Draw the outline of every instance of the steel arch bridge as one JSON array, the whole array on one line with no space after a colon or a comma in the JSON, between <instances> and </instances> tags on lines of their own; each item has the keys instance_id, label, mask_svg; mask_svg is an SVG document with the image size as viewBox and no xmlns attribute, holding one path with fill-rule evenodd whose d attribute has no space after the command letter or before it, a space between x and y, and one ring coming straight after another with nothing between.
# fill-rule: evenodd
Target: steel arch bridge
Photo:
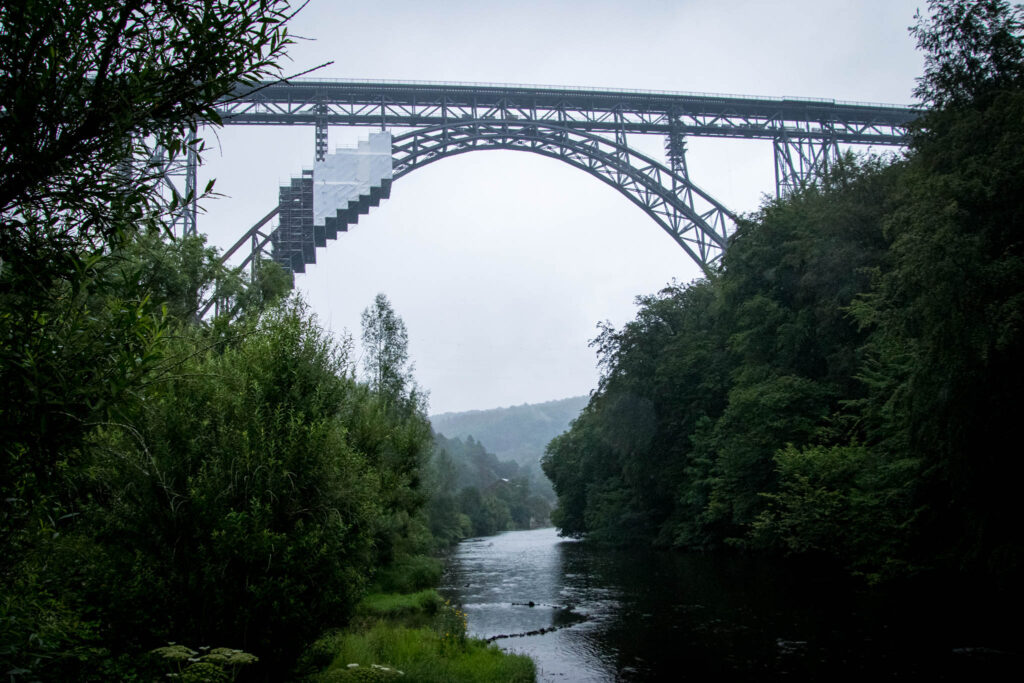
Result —
<instances>
[{"instance_id":1,"label":"steel arch bridge","mask_svg":"<svg viewBox=\"0 0 1024 683\"><path fill-rule=\"evenodd\" d=\"M839 160L839 145L899 146L905 144L908 124L918 116L918 110L892 105L795 98L768 98L709 94L470 83L321 80L298 79L240 88L217 106L225 125L309 125L315 127L314 159L321 160L326 156L328 126L362 126L401 131L392 140L394 180L442 158L477 150L502 149L528 151L566 162L614 187L642 209L707 272L715 268L735 227L735 216L725 206L691 182L685 158L686 136L772 140L777 197L813 181ZM265 226L279 213L276 207L223 255L225 260L248 244L250 250L241 265L252 262L274 242ZM633 149L628 141L632 135L657 135L665 139L665 161L656 160ZM197 232L195 209L180 212L175 228L182 233ZM195 163L184 170L188 186L195 187Z\"/></svg>"},{"instance_id":2,"label":"steel arch bridge","mask_svg":"<svg viewBox=\"0 0 1024 683\"><path fill-rule=\"evenodd\" d=\"M395 138L393 142L394 181L416 169L443 158L476 150L489 149L525 150L559 160L592 174L624 194L652 218L699 264L711 263L724 248L734 217L725 208L704 192L691 186L688 193L682 190L686 179L629 147L590 133L532 122L469 120L450 125L415 130Z\"/></svg>"}]
</instances>

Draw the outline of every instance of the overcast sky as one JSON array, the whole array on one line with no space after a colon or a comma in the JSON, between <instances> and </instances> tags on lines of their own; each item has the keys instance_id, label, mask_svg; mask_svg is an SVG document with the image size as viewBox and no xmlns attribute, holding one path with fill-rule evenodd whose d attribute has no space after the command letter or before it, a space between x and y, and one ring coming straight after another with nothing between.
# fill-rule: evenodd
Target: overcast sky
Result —
<instances>
[{"instance_id":1,"label":"overcast sky","mask_svg":"<svg viewBox=\"0 0 1024 683\"><path fill-rule=\"evenodd\" d=\"M532 403L588 393L596 384L595 355L588 345L602 319L619 326L635 316L634 296L655 291L674 278L686 283L701 273L681 248L636 206L603 182L556 160L522 152L486 151L453 157L417 170L394 184L390 198L329 245L295 282L323 323L340 335L347 329L358 339L360 312L382 291L407 325L417 381L429 392L431 413ZM313 0L292 24L292 33L303 38L291 49L286 71L295 73L329 60L335 63L317 73L324 78L500 82L806 97L907 104L923 62L906 30L923 0L794 0L472 1L351 3ZM199 226L213 244L225 247L276 205L278 186L313 164L313 127L235 127L219 130L200 172L201 184L213 176L224 198L205 203ZM691 138L687 160L692 180L736 212L752 212L774 187L771 143ZM330 130L330 146L353 145L370 130L337 127ZM663 160L661 138L635 136L630 143Z\"/></svg>"}]
</instances>

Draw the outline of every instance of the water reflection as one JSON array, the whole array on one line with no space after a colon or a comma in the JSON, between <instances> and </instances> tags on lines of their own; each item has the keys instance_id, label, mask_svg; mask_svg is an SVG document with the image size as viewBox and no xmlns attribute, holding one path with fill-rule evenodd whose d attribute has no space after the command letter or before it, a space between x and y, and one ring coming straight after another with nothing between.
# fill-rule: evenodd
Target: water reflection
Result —
<instances>
[{"instance_id":1,"label":"water reflection","mask_svg":"<svg viewBox=\"0 0 1024 683\"><path fill-rule=\"evenodd\" d=\"M464 606L472 635L479 637L514 636L495 641L504 649L528 654L537 662L540 680L579 681L706 680L714 676L731 680L862 680L883 676L888 680L958 680L1020 666L1020 660L1005 650L1005 641L992 648L980 629L967 630L948 600L893 603L891 599L853 590L853 586L761 560L604 549L557 537L553 529L504 534L462 543L450 559L443 592Z\"/></svg>"}]
</instances>

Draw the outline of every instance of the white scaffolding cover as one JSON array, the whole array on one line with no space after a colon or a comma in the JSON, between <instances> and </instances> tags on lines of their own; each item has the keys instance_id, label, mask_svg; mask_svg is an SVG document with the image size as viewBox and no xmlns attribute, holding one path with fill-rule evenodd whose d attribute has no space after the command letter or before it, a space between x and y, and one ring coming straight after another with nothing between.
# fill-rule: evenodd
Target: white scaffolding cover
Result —
<instances>
[{"instance_id":1,"label":"white scaffolding cover","mask_svg":"<svg viewBox=\"0 0 1024 683\"><path fill-rule=\"evenodd\" d=\"M351 202L356 201L363 195L369 195L372 187L380 187L385 179L393 179L391 133L386 131L371 134L368 140L360 140L356 148L337 148L335 153L327 155L324 160L315 162L313 172L314 187L313 192L313 203L314 225L323 226L327 217L334 216L339 209L345 210Z\"/></svg>"}]
</instances>

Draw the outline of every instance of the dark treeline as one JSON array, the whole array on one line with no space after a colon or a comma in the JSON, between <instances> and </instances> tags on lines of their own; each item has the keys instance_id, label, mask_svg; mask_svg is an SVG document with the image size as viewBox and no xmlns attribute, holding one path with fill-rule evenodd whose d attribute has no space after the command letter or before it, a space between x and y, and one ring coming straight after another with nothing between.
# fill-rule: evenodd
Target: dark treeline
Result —
<instances>
[{"instance_id":1,"label":"dark treeline","mask_svg":"<svg viewBox=\"0 0 1024 683\"><path fill-rule=\"evenodd\" d=\"M471 437L450 439L441 434L435 434L434 451L430 470L433 476L430 500L427 507L431 532L441 542L453 543L473 535L492 535L506 530L535 528L549 523L551 503L542 494L545 487L538 487L530 469L511 461L501 461Z\"/></svg>"},{"instance_id":2,"label":"dark treeline","mask_svg":"<svg viewBox=\"0 0 1024 683\"><path fill-rule=\"evenodd\" d=\"M195 310L197 301L174 298L177 285L151 273L153 263L177 262L176 274L216 269L205 261L197 270L188 255L214 256L191 239L170 242L157 235L139 235L100 258L96 267L110 281L83 280L83 297L48 291L34 306L46 306L46 316L34 330L3 329L27 335L3 351L21 356L21 365L4 368L4 550L0 637L4 665L20 680L153 680L162 665L146 652L168 642L238 648L261 659L248 673L269 680L286 679L300 651L328 628L344 626L379 569L434 551L425 506L429 493L423 482L432 442L423 403L415 387L390 370L360 380L350 358L351 344L332 340L298 300L279 296L253 302L234 297L233 313L202 324L169 312ZM74 356L33 355L30 344L49 350L74 343ZM113 341L124 355L108 358ZM194 291L209 283L194 282L183 289ZM274 263L266 262L263 273L275 273ZM389 314L376 305L367 312Z\"/></svg>"},{"instance_id":3,"label":"dark treeline","mask_svg":"<svg viewBox=\"0 0 1024 683\"><path fill-rule=\"evenodd\" d=\"M334 340L298 300L287 296L291 280L267 260L252 279L225 269L200 238L175 238L167 231L172 215L191 197L161 195L162 164L153 163L152 147L159 144L173 161L204 149L201 140L189 141L197 123L218 124L213 104L239 85L278 75L275 65L290 42L285 27L291 10L285 1L247 0L157 4L45 1L0 4L0 617L0 671L11 681L90 681L229 680L239 673L249 680L290 680L300 651L329 628L346 626L369 584L395 566L439 573L438 563L422 556L435 548L425 507L432 436L422 395L411 378L404 326L382 294L363 312L363 367L356 368L351 339ZM215 298L219 314L203 322L196 314Z\"/></svg>"},{"instance_id":4,"label":"dark treeline","mask_svg":"<svg viewBox=\"0 0 1024 683\"><path fill-rule=\"evenodd\" d=\"M602 541L697 549L731 546L829 558L872 579L951 571L1013 579L1020 573L1022 554L1016 497L1017 423L1024 384L1024 58L1021 9L1000 1L930 3L932 15L912 29L927 57L917 94L927 110L913 127L909 151L899 158L847 158L816 186L767 204L743 222L726 253L720 273L685 286L674 284L640 299L637 318L620 329L604 326L595 340L604 375L588 406L567 432L550 443L544 465L560 498L553 519L563 532Z\"/></svg>"}]
</instances>

